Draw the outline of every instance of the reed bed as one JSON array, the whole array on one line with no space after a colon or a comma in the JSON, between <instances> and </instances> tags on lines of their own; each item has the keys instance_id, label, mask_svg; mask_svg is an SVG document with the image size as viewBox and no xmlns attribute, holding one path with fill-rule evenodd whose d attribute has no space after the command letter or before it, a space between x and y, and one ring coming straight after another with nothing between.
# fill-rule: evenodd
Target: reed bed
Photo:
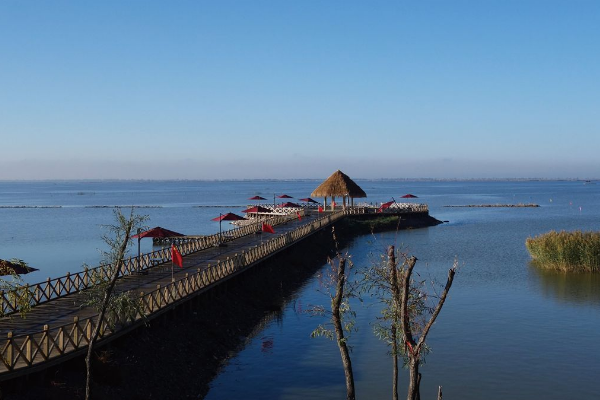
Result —
<instances>
[{"instance_id":1,"label":"reed bed","mask_svg":"<svg viewBox=\"0 0 600 400\"><path fill-rule=\"evenodd\" d=\"M526 246L536 265L546 268L569 272L600 272L600 232L564 231L551 231L532 238L530 236L526 241Z\"/></svg>"}]
</instances>

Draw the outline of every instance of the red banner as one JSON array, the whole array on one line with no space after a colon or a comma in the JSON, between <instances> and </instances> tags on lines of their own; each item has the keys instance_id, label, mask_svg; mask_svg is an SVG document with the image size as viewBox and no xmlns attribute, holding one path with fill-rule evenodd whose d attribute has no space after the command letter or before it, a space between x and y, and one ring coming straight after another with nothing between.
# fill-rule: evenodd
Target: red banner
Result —
<instances>
[{"instance_id":1,"label":"red banner","mask_svg":"<svg viewBox=\"0 0 600 400\"><path fill-rule=\"evenodd\" d=\"M265 232L269 233L274 234L275 232L272 226L268 224L264 223L262 225L262 231Z\"/></svg>"},{"instance_id":2,"label":"red banner","mask_svg":"<svg viewBox=\"0 0 600 400\"><path fill-rule=\"evenodd\" d=\"M178 267L183 268L183 261L181 253L178 250L173 243L171 248L172 254L172 260L174 264L180 266Z\"/></svg>"}]
</instances>

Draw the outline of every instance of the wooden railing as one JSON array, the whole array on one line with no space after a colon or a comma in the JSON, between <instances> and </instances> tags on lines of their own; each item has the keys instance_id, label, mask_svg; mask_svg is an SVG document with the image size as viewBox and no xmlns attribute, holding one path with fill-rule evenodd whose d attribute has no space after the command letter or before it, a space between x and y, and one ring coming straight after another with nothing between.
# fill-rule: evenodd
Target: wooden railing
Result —
<instances>
[{"instance_id":1,"label":"wooden railing","mask_svg":"<svg viewBox=\"0 0 600 400\"><path fill-rule=\"evenodd\" d=\"M89 268L74 274L68 273L64 276L52 279L48 278L46 281L21 287L11 291L0 291L0 315L9 315L20 311L23 306L18 299L28 299L31 307L72 294L88 288L92 283L92 276L107 278L110 274L111 265L101 265L94 268ZM186 255L219 245L220 241L224 242L236 239L256 232L261 228L259 224L254 224L223 231L221 235L217 234L191 239L177 246L182 255ZM152 252L129 258L124 262L121 268L121 276L127 275L146 270L160 264L171 260L171 248L167 247ZM276 216L269 218L267 222L274 226L297 218L296 214L284 216ZM158 263L154 260L163 260Z\"/></svg>"},{"instance_id":2,"label":"wooden railing","mask_svg":"<svg viewBox=\"0 0 600 400\"><path fill-rule=\"evenodd\" d=\"M226 259L204 269L199 269L193 274L186 273L184 277L165 286L158 285L156 289L148 293L140 292L139 297L140 311L135 315L110 315L100 328L100 339L115 338L123 334L130 328L156 316L168 308L218 283L267 258L344 216L345 212L335 212L323 216L316 220L302 225L295 229ZM81 319L75 317L73 323L50 328L46 324L41 331L14 336L12 332L8 332L6 341L0 348L0 381L9 378L13 372L58 358L78 351L83 352L89 343L92 333L98 322L98 315Z\"/></svg>"},{"instance_id":3,"label":"wooden railing","mask_svg":"<svg viewBox=\"0 0 600 400\"><path fill-rule=\"evenodd\" d=\"M394 203L388 208L383 212L390 212L394 213L403 212L410 212L408 213L417 212L429 212L428 205L423 203Z\"/></svg>"}]
</instances>

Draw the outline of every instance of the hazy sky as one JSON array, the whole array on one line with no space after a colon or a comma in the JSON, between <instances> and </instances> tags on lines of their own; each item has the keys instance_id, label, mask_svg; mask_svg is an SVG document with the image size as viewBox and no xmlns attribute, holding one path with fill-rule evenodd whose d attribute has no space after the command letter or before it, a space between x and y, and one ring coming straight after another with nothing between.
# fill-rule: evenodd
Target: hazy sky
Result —
<instances>
[{"instance_id":1,"label":"hazy sky","mask_svg":"<svg viewBox=\"0 0 600 400\"><path fill-rule=\"evenodd\" d=\"M185 179L242 178L325 178L338 168L355 178L388 177L480 178L485 177L600 178L600 0L347 1L318 0L236 1L46 1L0 0L0 179L106 178Z\"/></svg>"}]
</instances>

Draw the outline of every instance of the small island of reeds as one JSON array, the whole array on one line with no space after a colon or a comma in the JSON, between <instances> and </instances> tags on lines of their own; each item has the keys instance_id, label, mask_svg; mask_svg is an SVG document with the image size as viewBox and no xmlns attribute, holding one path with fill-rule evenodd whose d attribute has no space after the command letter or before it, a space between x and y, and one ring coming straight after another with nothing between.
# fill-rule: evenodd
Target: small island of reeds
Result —
<instances>
[{"instance_id":1,"label":"small island of reeds","mask_svg":"<svg viewBox=\"0 0 600 400\"><path fill-rule=\"evenodd\" d=\"M536 265L544 268L558 270L568 272L600 272L600 232L564 231L559 232L553 231L530 238L526 238L526 246Z\"/></svg>"}]
</instances>

